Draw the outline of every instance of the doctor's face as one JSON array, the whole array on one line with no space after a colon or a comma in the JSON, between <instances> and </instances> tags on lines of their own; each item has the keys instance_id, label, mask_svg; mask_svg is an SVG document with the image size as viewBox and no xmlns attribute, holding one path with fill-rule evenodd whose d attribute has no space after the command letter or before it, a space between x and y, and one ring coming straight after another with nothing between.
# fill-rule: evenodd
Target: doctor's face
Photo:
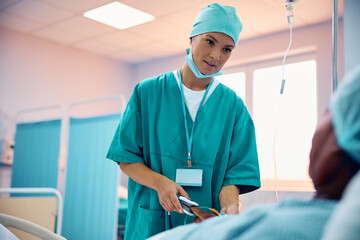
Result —
<instances>
[{"instance_id":1,"label":"doctor's face","mask_svg":"<svg viewBox=\"0 0 360 240\"><path fill-rule=\"evenodd\" d=\"M221 70L229 58L234 47L234 43L231 37L223 33L213 32L198 35L190 39L191 51L193 58L194 63L202 74L209 75L217 72Z\"/></svg>"}]
</instances>

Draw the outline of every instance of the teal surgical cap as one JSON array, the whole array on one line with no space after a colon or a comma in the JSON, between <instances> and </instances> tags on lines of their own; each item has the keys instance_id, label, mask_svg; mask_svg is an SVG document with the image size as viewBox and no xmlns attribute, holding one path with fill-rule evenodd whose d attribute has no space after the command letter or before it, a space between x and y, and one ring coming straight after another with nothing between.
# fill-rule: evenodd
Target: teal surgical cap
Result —
<instances>
[{"instance_id":1,"label":"teal surgical cap","mask_svg":"<svg viewBox=\"0 0 360 240\"><path fill-rule=\"evenodd\" d=\"M329 108L332 115L332 121L337 141L339 147L354 159L360 163L360 65L357 65L357 67L347 74L341 83L338 89L334 95L334 97L330 103Z\"/></svg>"},{"instance_id":2,"label":"teal surgical cap","mask_svg":"<svg viewBox=\"0 0 360 240\"><path fill-rule=\"evenodd\" d=\"M218 32L226 34L232 38L234 43L236 47L239 37L240 33L242 29L242 25L238 16L237 16L235 8L228 6L221 5L216 3L212 3L202 9L198 15L191 31L190 38L198 35L210 32Z\"/></svg>"}]
</instances>

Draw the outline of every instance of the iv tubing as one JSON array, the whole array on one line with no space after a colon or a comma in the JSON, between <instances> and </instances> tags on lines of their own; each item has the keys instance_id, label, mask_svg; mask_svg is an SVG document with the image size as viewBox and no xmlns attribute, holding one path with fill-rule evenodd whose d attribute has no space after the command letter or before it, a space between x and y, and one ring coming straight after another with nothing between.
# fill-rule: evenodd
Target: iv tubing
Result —
<instances>
[{"instance_id":1,"label":"iv tubing","mask_svg":"<svg viewBox=\"0 0 360 240\"><path fill-rule=\"evenodd\" d=\"M282 78L284 81L285 77L285 74L284 67L287 54L291 46L292 42L292 25L288 24L290 25L290 39L288 47L286 50L283 60L282 67Z\"/></svg>"},{"instance_id":2,"label":"iv tubing","mask_svg":"<svg viewBox=\"0 0 360 240\"><path fill-rule=\"evenodd\" d=\"M281 111L281 102L284 89L285 85L285 70L284 70L286 58L287 55L292 43L292 29L294 22L293 12L292 7L290 11L291 15L288 18L288 24L290 28L290 38L289 43L283 58L282 69L282 81L278 106L278 115L277 113L278 118L276 122L274 135L273 142L273 155L275 180L275 188L276 200L279 201L278 190L277 182L278 182L277 172L276 153L276 144L278 128Z\"/></svg>"}]
</instances>

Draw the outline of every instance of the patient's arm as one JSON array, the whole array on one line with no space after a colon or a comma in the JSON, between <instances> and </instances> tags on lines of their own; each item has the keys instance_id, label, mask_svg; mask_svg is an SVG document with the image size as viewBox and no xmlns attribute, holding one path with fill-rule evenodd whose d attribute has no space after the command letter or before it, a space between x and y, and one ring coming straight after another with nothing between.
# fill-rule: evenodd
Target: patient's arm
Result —
<instances>
[{"instance_id":1,"label":"patient's arm","mask_svg":"<svg viewBox=\"0 0 360 240\"><path fill-rule=\"evenodd\" d=\"M189 207L193 213L197 216L194 220L193 223L197 223L202 221L208 218L214 217L217 216L213 213L208 213L204 211L197 207Z\"/></svg>"}]
</instances>

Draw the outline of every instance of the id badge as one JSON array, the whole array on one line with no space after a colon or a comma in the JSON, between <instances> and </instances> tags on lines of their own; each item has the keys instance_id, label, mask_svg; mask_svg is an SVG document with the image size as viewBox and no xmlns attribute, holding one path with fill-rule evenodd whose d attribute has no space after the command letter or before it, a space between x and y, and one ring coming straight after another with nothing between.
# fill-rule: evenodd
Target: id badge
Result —
<instances>
[{"instance_id":1,"label":"id badge","mask_svg":"<svg viewBox=\"0 0 360 240\"><path fill-rule=\"evenodd\" d=\"M201 169L177 169L176 172L176 183L181 186L194 186L201 187L202 185L202 180L203 170Z\"/></svg>"}]
</instances>

